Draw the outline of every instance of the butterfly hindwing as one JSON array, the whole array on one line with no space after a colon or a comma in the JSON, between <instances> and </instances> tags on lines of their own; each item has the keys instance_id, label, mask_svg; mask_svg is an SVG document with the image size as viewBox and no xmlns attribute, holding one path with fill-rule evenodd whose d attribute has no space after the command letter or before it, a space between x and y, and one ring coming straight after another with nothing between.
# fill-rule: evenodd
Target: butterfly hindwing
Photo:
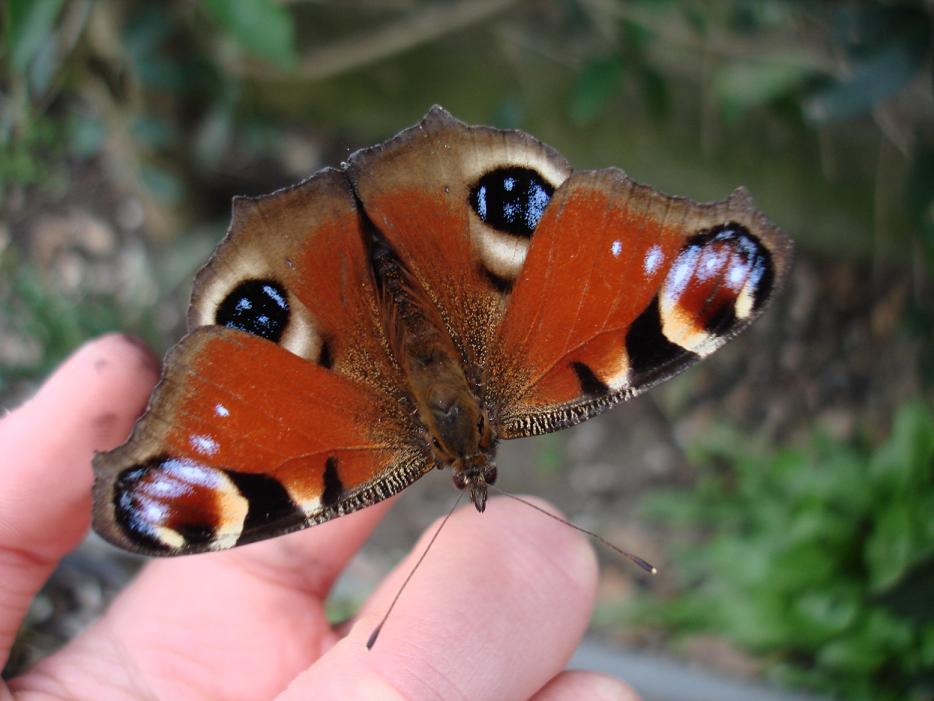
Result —
<instances>
[{"instance_id":1,"label":"butterfly hindwing","mask_svg":"<svg viewBox=\"0 0 934 701\"><path fill-rule=\"evenodd\" d=\"M666 379L719 348L756 318L787 271L790 254L789 240L756 210L746 192L739 189L725 201L707 204L662 195L629 179L617 168L575 174L559 188L542 217L495 340L487 371L498 410L497 419L500 437L532 435L571 426Z\"/></svg>"},{"instance_id":2,"label":"butterfly hindwing","mask_svg":"<svg viewBox=\"0 0 934 701\"><path fill-rule=\"evenodd\" d=\"M153 554L179 554L231 547L321 522L379 501L403 489L433 465L418 445L405 443L412 430L397 407L363 387L257 336L219 327L205 327L192 332L170 354L166 372L146 414L125 446L96 458L96 530L125 548Z\"/></svg>"}]
</instances>

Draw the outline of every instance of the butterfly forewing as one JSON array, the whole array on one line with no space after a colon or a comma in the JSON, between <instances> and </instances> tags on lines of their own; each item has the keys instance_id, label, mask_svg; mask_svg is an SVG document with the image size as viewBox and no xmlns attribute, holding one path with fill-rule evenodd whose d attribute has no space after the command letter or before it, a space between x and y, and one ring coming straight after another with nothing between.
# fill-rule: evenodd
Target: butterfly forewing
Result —
<instances>
[{"instance_id":1,"label":"butterfly forewing","mask_svg":"<svg viewBox=\"0 0 934 701\"><path fill-rule=\"evenodd\" d=\"M271 340L302 357L398 399L405 393L384 341L377 300L370 276L360 215L350 183L342 171L327 168L299 184L259 198L236 197L230 231L196 279L189 314L189 329L208 324L240 329Z\"/></svg>"},{"instance_id":2,"label":"butterfly forewing","mask_svg":"<svg viewBox=\"0 0 934 701\"><path fill-rule=\"evenodd\" d=\"M440 108L433 108L423 121L384 144L355 153L349 158L348 173L367 216L427 292L469 364L480 363L502 314L504 302L522 266L537 219L554 190L570 174L570 166L558 153L525 133L465 125ZM497 189L502 193L504 183L513 182L514 215L511 222L503 222L503 203L496 199Z\"/></svg>"},{"instance_id":3,"label":"butterfly forewing","mask_svg":"<svg viewBox=\"0 0 934 701\"><path fill-rule=\"evenodd\" d=\"M705 204L662 195L632 181L617 169L575 174L560 187L543 215L492 348L487 373L496 395L498 426L502 437L533 435L570 426L645 390L713 352L758 316L788 268L789 241L755 209L745 191L737 191L727 201Z\"/></svg>"}]
</instances>

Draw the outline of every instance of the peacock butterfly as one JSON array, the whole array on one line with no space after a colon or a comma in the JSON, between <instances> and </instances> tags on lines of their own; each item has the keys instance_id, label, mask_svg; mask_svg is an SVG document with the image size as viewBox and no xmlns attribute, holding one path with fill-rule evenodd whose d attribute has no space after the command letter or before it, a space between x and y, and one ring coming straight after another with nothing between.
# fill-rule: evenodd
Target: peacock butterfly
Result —
<instances>
[{"instance_id":1,"label":"peacock butterfly","mask_svg":"<svg viewBox=\"0 0 934 701\"><path fill-rule=\"evenodd\" d=\"M437 106L418 124L382 144L356 152L343 164L264 197L235 199L229 233L196 278L188 317L189 333L166 356L162 379L127 444L95 457L95 530L118 546L151 555L176 555L224 549L294 531L368 506L395 494L435 467L452 469L454 483L483 512L489 485L496 481L495 451L498 440L536 435L575 425L665 380L718 349L757 317L788 273L792 242L757 210L743 188L709 205L664 195L632 181L621 170L574 171L560 154L524 132L465 125Z\"/></svg>"}]
</instances>

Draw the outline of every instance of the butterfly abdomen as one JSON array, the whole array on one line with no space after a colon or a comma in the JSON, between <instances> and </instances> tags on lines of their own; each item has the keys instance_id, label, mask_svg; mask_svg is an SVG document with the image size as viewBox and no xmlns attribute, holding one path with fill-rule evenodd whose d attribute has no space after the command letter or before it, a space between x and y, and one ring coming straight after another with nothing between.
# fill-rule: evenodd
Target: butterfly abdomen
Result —
<instances>
[{"instance_id":1,"label":"butterfly abdomen","mask_svg":"<svg viewBox=\"0 0 934 701\"><path fill-rule=\"evenodd\" d=\"M485 485L496 472L491 462L495 451L495 435L482 406L465 373L463 360L434 302L401 259L372 223L368 221L365 228L374 283L380 298L385 332L395 359L406 377L410 397L417 408L419 417L428 434L435 460L439 467L452 467L456 483L460 488L469 487L477 508L482 511L486 498Z\"/></svg>"}]
</instances>

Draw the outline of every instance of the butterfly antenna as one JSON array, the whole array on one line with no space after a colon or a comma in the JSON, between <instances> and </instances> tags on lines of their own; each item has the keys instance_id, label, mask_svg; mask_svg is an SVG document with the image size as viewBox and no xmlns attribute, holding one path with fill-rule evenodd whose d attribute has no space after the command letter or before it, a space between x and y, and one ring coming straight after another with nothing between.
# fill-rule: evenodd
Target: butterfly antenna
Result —
<instances>
[{"instance_id":1,"label":"butterfly antenna","mask_svg":"<svg viewBox=\"0 0 934 701\"><path fill-rule=\"evenodd\" d=\"M371 650L375 644L380 633L385 623L400 597L402 593L425 558L447 522L460 503L465 493L461 491L457 498L449 511L437 528L420 556L399 588L383 617L371 634L366 644L367 649Z\"/></svg>"},{"instance_id":2,"label":"butterfly antenna","mask_svg":"<svg viewBox=\"0 0 934 701\"><path fill-rule=\"evenodd\" d=\"M653 565L642 558L627 551L623 550L600 535L584 528L550 512L523 498L505 491L493 485L488 485L489 488L504 496L511 498L573 529L588 535L602 544L636 565L649 574L657 575L657 570Z\"/></svg>"}]
</instances>

